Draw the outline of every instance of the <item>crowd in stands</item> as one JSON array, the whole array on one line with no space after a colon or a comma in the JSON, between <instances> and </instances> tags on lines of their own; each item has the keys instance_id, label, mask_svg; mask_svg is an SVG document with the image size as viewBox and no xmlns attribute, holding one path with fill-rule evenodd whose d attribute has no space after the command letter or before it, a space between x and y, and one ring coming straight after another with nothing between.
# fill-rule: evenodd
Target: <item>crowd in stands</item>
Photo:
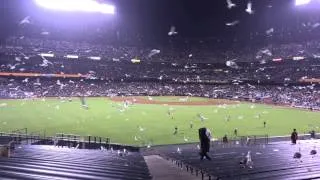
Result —
<instances>
[{"instance_id":1,"label":"crowd in stands","mask_svg":"<svg viewBox=\"0 0 320 180\"><path fill-rule=\"evenodd\" d=\"M0 45L0 52L4 52L12 54L18 54L22 53L28 55L35 55L41 53L46 53L50 52L59 55L74 54L81 57L98 56L106 60L118 60L129 61L134 58L138 58L142 60L154 61L179 62L188 62L192 60L192 62L224 62L228 60L235 60L241 62L251 62L270 61L274 59L293 59L294 57L315 58L319 58L320 41L314 40L285 43L276 43L247 47L232 47L224 49L217 48L217 44L213 44L209 41L191 42L179 45L178 48L171 46L146 47L142 46L126 46L97 44L92 44L85 42L77 42L61 41L44 38L37 38L39 39L24 37L25 36L18 37L12 36ZM151 57L150 52L154 49L159 49L160 53Z\"/></svg>"},{"instance_id":2,"label":"crowd in stands","mask_svg":"<svg viewBox=\"0 0 320 180\"><path fill-rule=\"evenodd\" d=\"M135 64L130 62L96 61L85 59L80 59L74 60L59 58L46 58L38 56L26 59L22 56L16 56L0 55L1 61L0 68L0 72L40 73L45 74L79 74L105 80L113 80L138 79L143 81L148 80L163 80L175 82L220 82L231 83L239 81L269 82L286 83L296 82L302 79L309 78L315 78L319 77L319 62L315 60L273 62L269 62L265 64L255 63L250 63L240 64L235 67L229 67L224 64L213 63L209 64L205 63L190 63L186 64L180 63L150 62L143 62L139 64Z\"/></svg>"},{"instance_id":3,"label":"crowd in stands","mask_svg":"<svg viewBox=\"0 0 320 180\"><path fill-rule=\"evenodd\" d=\"M59 79L37 78L15 79L8 79L2 78L0 85L0 98L28 98L35 97L39 98L46 97L60 97L99 96L119 96L123 95L127 96L148 95L152 96L169 95L192 96L197 96L215 98L224 98L238 100L243 100L261 102L299 107L318 109L320 108L320 88L314 85L306 86L294 86L254 85L248 84L230 85L218 85L163 83L151 82L112 82L97 80L91 80Z\"/></svg>"},{"instance_id":4,"label":"crowd in stands","mask_svg":"<svg viewBox=\"0 0 320 180\"><path fill-rule=\"evenodd\" d=\"M133 47L109 45L70 42L47 39L35 39L24 37L10 37L0 47L0 73L40 73L45 77L40 78L30 77L25 79L6 77L1 78L0 94L1 98L49 97L92 96L132 95L172 95L203 96L207 97L270 101L272 103L316 108L320 107L318 86L313 84L299 84L303 79L319 78L320 65L317 60L320 47L320 41L315 40L306 42L283 44L273 44L265 47L253 48L244 47L239 49L221 51L213 50L205 43L196 46L181 45L182 49L166 48L159 48L161 51L139 46ZM74 79L61 79L47 78L53 74L75 74L82 76ZM55 57L46 57L39 55L41 53L52 53ZM76 55L80 58L72 59L64 58L69 54ZM132 63L130 59L142 59L141 63ZM92 56L100 56L101 60L87 59ZM303 57L293 62L292 57ZM282 59L278 62L272 61L273 58ZM224 61L233 60L229 64Z\"/></svg>"}]
</instances>

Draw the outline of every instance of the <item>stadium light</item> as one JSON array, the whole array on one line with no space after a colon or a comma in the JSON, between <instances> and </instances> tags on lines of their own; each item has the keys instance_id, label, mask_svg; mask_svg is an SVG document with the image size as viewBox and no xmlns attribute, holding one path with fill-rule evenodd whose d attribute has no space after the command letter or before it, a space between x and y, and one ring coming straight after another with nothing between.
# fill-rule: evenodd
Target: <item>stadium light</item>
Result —
<instances>
[{"instance_id":1,"label":"stadium light","mask_svg":"<svg viewBox=\"0 0 320 180\"><path fill-rule=\"evenodd\" d=\"M65 11L73 11L92 12L96 12L104 14L115 14L115 8L113 5L105 4L101 4L94 0L34 0L35 3L39 6L50 9Z\"/></svg>"},{"instance_id":2,"label":"stadium light","mask_svg":"<svg viewBox=\"0 0 320 180\"><path fill-rule=\"evenodd\" d=\"M296 0L295 3L296 6L299 6L309 4L311 0Z\"/></svg>"}]
</instances>

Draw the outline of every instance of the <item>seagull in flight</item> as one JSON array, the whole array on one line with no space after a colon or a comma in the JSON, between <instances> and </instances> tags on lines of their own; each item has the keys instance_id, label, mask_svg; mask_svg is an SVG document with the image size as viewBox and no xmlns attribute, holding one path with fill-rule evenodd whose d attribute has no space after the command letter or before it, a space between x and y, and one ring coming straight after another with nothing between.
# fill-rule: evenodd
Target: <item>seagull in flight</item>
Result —
<instances>
[{"instance_id":1,"label":"seagull in flight","mask_svg":"<svg viewBox=\"0 0 320 180\"><path fill-rule=\"evenodd\" d=\"M245 10L248 14L252 15L250 14L254 14L254 11L252 9L252 3L250 0L247 5L247 9Z\"/></svg>"},{"instance_id":2,"label":"seagull in flight","mask_svg":"<svg viewBox=\"0 0 320 180\"><path fill-rule=\"evenodd\" d=\"M226 23L226 26L232 26L236 25L241 21L236 20L235 21L228 23Z\"/></svg>"},{"instance_id":3,"label":"seagull in flight","mask_svg":"<svg viewBox=\"0 0 320 180\"><path fill-rule=\"evenodd\" d=\"M27 16L19 22L20 25L25 24L30 24L31 23L29 19L30 19L30 16Z\"/></svg>"},{"instance_id":4,"label":"seagull in flight","mask_svg":"<svg viewBox=\"0 0 320 180\"><path fill-rule=\"evenodd\" d=\"M176 32L176 30L175 26L171 26L170 31L168 33L169 36L172 36L178 34L178 32Z\"/></svg>"},{"instance_id":5,"label":"seagull in flight","mask_svg":"<svg viewBox=\"0 0 320 180\"><path fill-rule=\"evenodd\" d=\"M227 5L228 9L233 9L231 8L236 7L236 4L235 4L230 0L225 1L227 2Z\"/></svg>"}]
</instances>

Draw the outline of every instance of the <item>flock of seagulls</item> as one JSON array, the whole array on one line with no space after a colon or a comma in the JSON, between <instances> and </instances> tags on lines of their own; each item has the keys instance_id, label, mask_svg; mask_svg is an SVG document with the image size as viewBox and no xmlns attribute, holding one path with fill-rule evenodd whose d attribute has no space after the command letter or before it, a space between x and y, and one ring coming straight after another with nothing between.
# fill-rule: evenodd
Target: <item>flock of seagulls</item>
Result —
<instances>
[{"instance_id":1,"label":"flock of seagulls","mask_svg":"<svg viewBox=\"0 0 320 180\"><path fill-rule=\"evenodd\" d=\"M254 10L252 8L252 3L250 0L247 4L247 6L245 10L245 12L246 12L251 15L254 14ZM226 0L227 6L227 7L229 10L236 7L238 6L230 0ZM238 20L234 20L236 21L228 22L224 25L229 26L234 26L240 23L240 21Z\"/></svg>"},{"instance_id":2,"label":"flock of seagulls","mask_svg":"<svg viewBox=\"0 0 320 180\"><path fill-rule=\"evenodd\" d=\"M252 8L252 3L250 0L247 4L247 8L245 9L245 13L246 12L251 15L252 14L254 14L254 12ZM227 4L227 8L230 9L235 8L233 7L237 7L237 5L230 0L226 0Z\"/></svg>"}]
</instances>

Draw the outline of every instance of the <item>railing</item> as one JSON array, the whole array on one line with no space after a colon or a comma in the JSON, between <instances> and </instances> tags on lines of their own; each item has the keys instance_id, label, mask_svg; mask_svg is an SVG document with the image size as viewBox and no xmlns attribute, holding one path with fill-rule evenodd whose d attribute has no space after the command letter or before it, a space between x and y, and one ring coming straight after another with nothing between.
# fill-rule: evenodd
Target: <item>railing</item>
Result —
<instances>
[{"instance_id":1,"label":"railing","mask_svg":"<svg viewBox=\"0 0 320 180\"><path fill-rule=\"evenodd\" d=\"M242 136L234 137L230 139L226 140L228 141L223 141L223 138L210 142L213 147L221 146L225 147L240 146L258 145L263 144L268 144L269 142L269 136L267 135L252 135L250 136Z\"/></svg>"},{"instance_id":2,"label":"railing","mask_svg":"<svg viewBox=\"0 0 320 180\"><path fill-rule=\"evenodd\" d=\"M106 138L95 136L87 135L89 136L83 136L72 134L62 133L58 133L54 136L46 136L44 131L31 132L30 134L24 133L28 131L25 129L23 134L20 130L15 132L21 132L19 133L12 133L0 132L0 136L7 136L11 140L15 142L15 144L21 144L23 143L35 145L54 145L60 147L76 148L83 149L112 149L116 150L125 149L129 151L139 151L140 148L128 145L111 143L110 138ZM44 132L42 136L42 132Z\"/></svg>"},{"instance_id":3,"label":"railing","mask_svg":"<svg viewBox=\"0 0 320 180\"><path fill-rule=\"evenodd\" d=\"M17 144L19 144L23 142L26 142L26 144L29 144L34 142L42 138L39 137L41 136L29 134L23 133L14 133L0 132L0 136L5 136L9 138L9 139L13 141Z\"/></svg>"},{"instance_id":4,"label":"railing","mask_svg":"<svg viewBox=\"0 0 320 180\"><path fill-rule=\"evenodd\" d=\"M81 149L101 149L101 147L108 149L110 148L110 140L109 138L105 138L93 136L82 136L73 134L57 133L55 137L53 138L54 144L54 145L59 146L63 146L80 148Z\"/></svg>"},{"instance_id":5,"label":"railing","mask_svg":"<svg viewBox=\"0 0 320 180\"><path fill-rule=\"evenodd\" d=\"M23 128L21 129L13 130L12 133L18 133L25 132L23 133L28 134L28 132L27 128Z\"/></svg>"}]
</instances>

